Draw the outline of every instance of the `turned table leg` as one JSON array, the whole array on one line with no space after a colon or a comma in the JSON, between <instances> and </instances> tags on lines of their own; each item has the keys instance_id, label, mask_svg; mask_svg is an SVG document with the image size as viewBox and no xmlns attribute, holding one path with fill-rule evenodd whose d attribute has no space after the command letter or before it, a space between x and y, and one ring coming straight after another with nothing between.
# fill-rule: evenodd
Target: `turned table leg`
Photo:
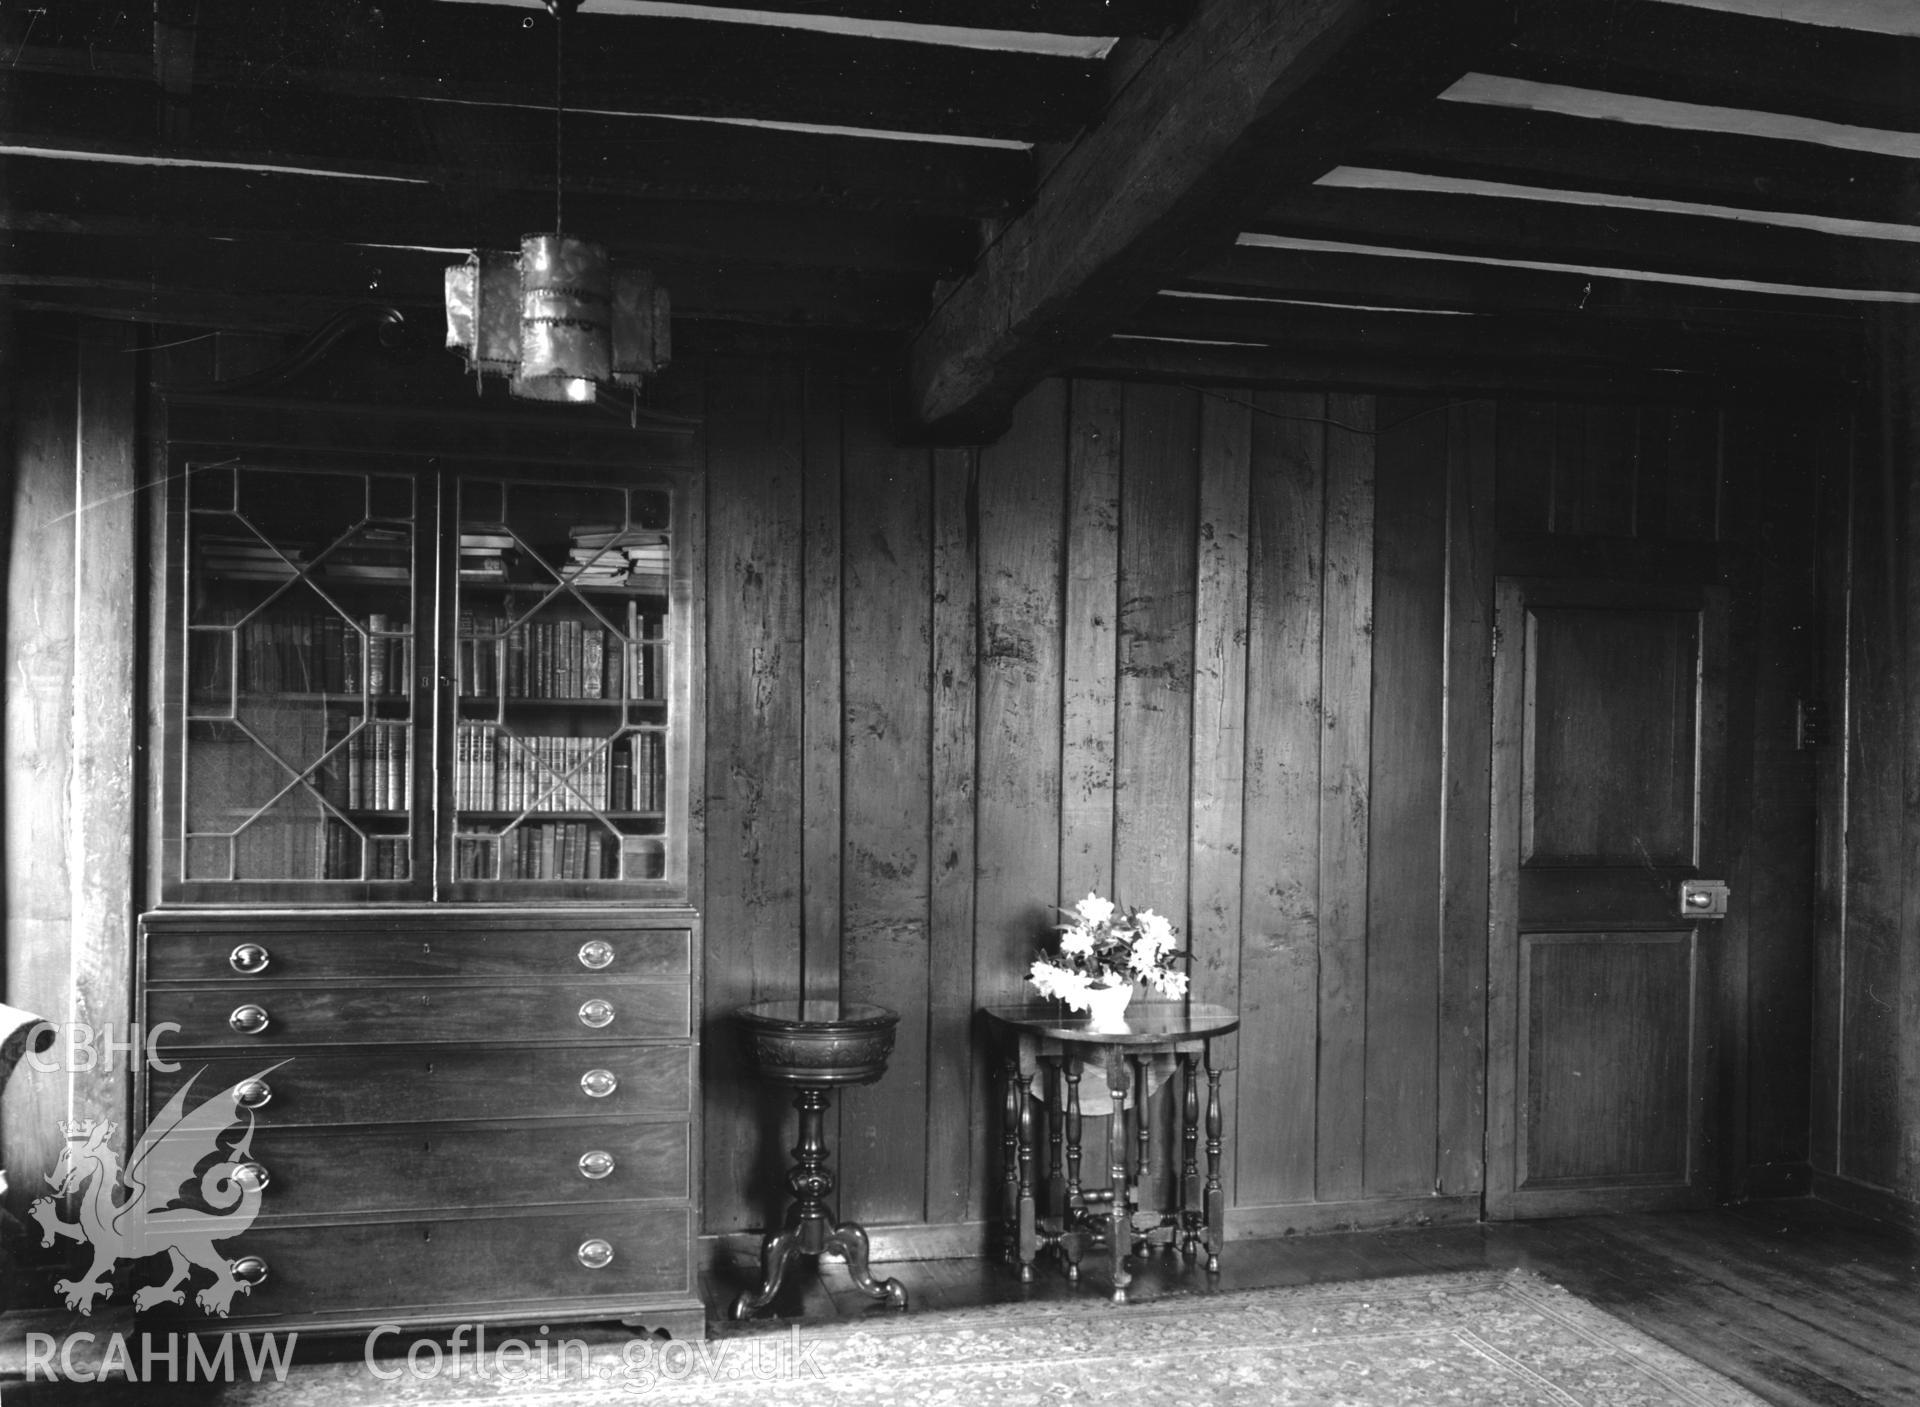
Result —
<instances>
[{"instance_id":1,"label":"turned table leg","mask_svg":"<svg viewBox=\"0 0 1920 1407\"><path fill-rule=\"evenodd\" d=\"M1198 1075L1194 1055L1187 1053L1178 1057L1182 1091L1182 1174L1180 1199L1182 1231L1182 1251L1189 1256L1196 1254L1200 1243L1200 1224L1205 1211L1197 1161L1197 1147L1199 1118Z\"/></svg>"},{"instance_id":2,"label":"turned table leg","mask_svg":"<svg viewBox=\"0 0 1920 1407\"><path fill-rule=\"evenodd\" d=\"M1112 1284L1112 1298L1115 1303L1126 1303L1131 1276L1126 1266L1126 1259L1131 1246L1131 1223L1128 1208L1129 1197L1128 1170L1129 1155L1125 1106L1128 1097L1130 1072L1126 1055L1115 1047L1103 1052L1112 1104L1109 1132L1109 1152L1112 1201L1110 1207L1108 1235Z\"/></svg>"},{"instance_id":3,"label":"turned table leg","mask_svg":"<svg viewBox=\"0 0 1920 1407\"><path fill-rule=\"evenodd\" d=\"M1224 1241L1224 1195L1220 1174L1223 1122L1220 1087L1222 1072L1213 1065L1210 1046L1205 1060L1209 1089L1206 1118L1207 1179L1205 1188L1207 1269L1216 1274L1220 1266L1219 1254Z\"/></svg>"},{"instance_id":4,"label":"turned table leg","mask_svg":"<svg viewBox=\"0 0 1920 1407\"><path fill-rule=\"evenodd\" d=\"M826 1087L802 1086L794 1102L800 1114L798 1143L791 1151L795 1162L786 1179L795 1199L783 1230L766 1238L762 1253L762 1285L758 1291L742 1292L731 1310L735 1320L744 1319L766 1307L775 1298L794 1254L837 1253L843 1256L856 1287L872 1297L888 1299L896 1308L907 1308L906 1288L896 1279L877 1284L870 1273L868 1236L857 1223L837 1223L827 1205L834 1183L824 1139L824 1114L831 1101Z\"/></svg>"}]
</instances>

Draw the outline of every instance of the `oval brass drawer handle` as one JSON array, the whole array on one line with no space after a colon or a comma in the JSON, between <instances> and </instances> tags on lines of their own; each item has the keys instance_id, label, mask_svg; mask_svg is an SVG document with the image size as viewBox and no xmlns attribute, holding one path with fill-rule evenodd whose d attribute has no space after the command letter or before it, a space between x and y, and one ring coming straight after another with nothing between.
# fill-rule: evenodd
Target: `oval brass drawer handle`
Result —
<instances>
[{"instance_id":1,"label":"oval brass drawer handle","mask_svg":"<svg viewBox=\"0 0 1920 1407\"><path fill-rule=\"evenodd\" d=\"M608 1177L615 1168L615 1160L612 1154L604 1150L595 1149L582 1154L578 1161L578 1167L582 1176L590 1180L599 1180Z\"/></svg>"},{"instance_id":2,"label":"oval brass drawer handle","mask_svg":"<svg viewBox=\"0 0 1920 1407\"><path fill-rule=\"evenodd\" d=\"M603 1068L588 1070L580 1079L580 1086L589 1097L604 1098L614 1093L618 1086L618 1080L614 1073Z\"/></svg>"},{"instance_id":3,"label":"oval brass drawer handle","mask_svg":"<svg viewBox=\"0 0 1920 1407\"><path fill-rule=\"evenodd\" d=\"M251 1109L259 1109L269 1103L272 1097L272 1088L266 1081L258 1079L248 1079L235 1086L233 1092L235 1103L242 1108Z\"/></svg>"},{"instance_id":4,"label":"oval brass drawer handle","mask_svg":"<svg viewBox=\"0 0 1920 1407\"><path fill-rule=\"evenodd\" d=\"M597 1029L603 1028L611 1024L615 1018L615 1010L610 1002L601 998L593 998L582 1004L578 1013L581 1023L588 1028Z\"/></svg>"},{"instance_id":5,"label":"oval brass drawer handle","mask_svg":"<svg viewBox=\"0 0 1920 1407\"><path fill-rule=\"evenodd\" d=\"M239 1184L243 1190L264 1191L271 1181L268 1171L259 1162L249 1161L236 1166L232 1179Z\"/></svg>"},{"instance_id":6,"label":"oval brass drawer handle","mask_svg":"<svg viewBox=\"0 0 1920 1407\"><path fill-rule=\"evenodd\" d=\"M268 1270L266 1261L258 1256L248 1255L231 1262L231 1274L238 1280L250 1288L256 1288L267 1280Z\"/></svg>"},{"instance_id":7,"label":"oval brass drawer handle","mask_svg":"<svg viewBox=\"0 0 1920 1407\"><path fill-rule=\"evenodd\" d=\"M594 1270L603 1269L611 1263L614 1257L613 1247L604 1239L594 1238L581 1243L577 1251L577 1258L584 1267Z\"/></svg>"},{"instance_id":8,"label":"oval brass drawer handle","mask_svg":"<svg viewBox=\"0 0 1920 1407\"><path fill-rule=\"evenodd\" d=\"M578 960L585 967L592 970L600 970L606 968L613 962L615 955L614 947L607 941L600 939L593 939L583 944L578 951Z\"/></svg>"},{"instance_id":9,"label":"oval brass drawer handle","mask_svg":"<svg viewBox=\"0 0 1920 1407\"><path fill-rule=\"evenodd\" d=\"M235 947L229 955L229 963L233 970L244 975L256 975L266 971L270 965L271 957L269 951L260 944L249 942Z\"/></svg>"},{"instance_id":10,"label":"oval brass drawer handle","mask_svg":"<svg viewBox=\"0 0 1920 1407\"><path fill-rule=\"evenodd\" d=\"M228 1018L228 1023L235 1032L247 1035L259 1035L266 1031L271 1022L268 1012L261 1006L249 1003L235 1008Z\"/></svg>"}]
</instances>

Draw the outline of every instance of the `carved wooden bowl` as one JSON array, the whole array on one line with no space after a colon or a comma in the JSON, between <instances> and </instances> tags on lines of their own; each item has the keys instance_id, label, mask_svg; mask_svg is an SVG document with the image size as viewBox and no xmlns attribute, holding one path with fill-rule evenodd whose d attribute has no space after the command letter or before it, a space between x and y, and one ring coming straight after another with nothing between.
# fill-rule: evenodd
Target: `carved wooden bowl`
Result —
<instances>
[{"instance_id":1,"label":"carved wooden bowl","mask_svg":"<svg viewBox=\"0 0 1920 1407\"><path fill-rule=\"evenodd\" d=\"M884 1075L899 1018L895 1012L876 1005L852 1002L786 999L756 1003L739 1009L737 1015L745 1034L747 1054L763 1079L802 1085L839 1085L871 1083Z\"/></svg>"}]
</instances>

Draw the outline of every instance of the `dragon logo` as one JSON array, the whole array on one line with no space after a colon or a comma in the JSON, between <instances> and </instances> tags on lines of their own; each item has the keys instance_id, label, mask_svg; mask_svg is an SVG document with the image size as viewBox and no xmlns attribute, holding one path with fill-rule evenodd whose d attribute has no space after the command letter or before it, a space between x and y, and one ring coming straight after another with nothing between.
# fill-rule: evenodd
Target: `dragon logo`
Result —
<instances>
[{"instance_id":1,"label":"dragon logo","mask_svg":"<svg viewBox=\"0 0 1920 1407\"><path fill-rule=\"evenodd\" d=\"M77 1197L77 1221L61 1220L53 1196L37 1198L28 1211L43 1229L43 1247L63 1237L91 1245L94 1259L84 1279L55 1282L68 1308L90 1316L95 1300L113 1295L107 1278L117 1263L167 1252L171 1271L164 1283L142 1287L132 1297L135 1310L145 1310L162 1303L184 1304L182 1285L195 1265L212 1273L215 1282L195 1295L200 1309L225 1318L235 1294L251 1292L212 1245L245 1233L259 1212L264 1181L248 1156L254 1129L252 1110L244 1110L245 1132L231 1148L221 1147L219 1136L241 1119L233 1087L185 1111L197 1073L176 1092L137 1142L123 1175L111 1142L115 1124L92 1121L61 1125L68 1142L48 1182L60 1198ZM181 1203L199 1165L215 1154L222 1158L198 1179L200 1200L213 1211ZM113 1200L123 1183L127 1196Z\"/></svg>"}]
</instances>

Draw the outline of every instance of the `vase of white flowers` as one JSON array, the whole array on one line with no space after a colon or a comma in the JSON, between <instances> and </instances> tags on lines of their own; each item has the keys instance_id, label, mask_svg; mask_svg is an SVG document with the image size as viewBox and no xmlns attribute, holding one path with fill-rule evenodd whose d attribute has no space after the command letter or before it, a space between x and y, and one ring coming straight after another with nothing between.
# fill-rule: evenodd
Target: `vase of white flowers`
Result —
<instances>
[{"instance_id":1,"label":"vase of white flowers","mask_svg":"<svg viewBox=\"0 0 1920 1407\"><path fill-rule=\"evenodd\" d=\"M1034 959L1028 980L1042 996L1058 999L1072 1009L1090 1012L1090 1030L1125 1030L1124 1008L1138 985L1144 984L1163 997L1180 997L1187 991L1188 976L1174 967L1189 956L1176 946L1177 931L1170 921L1150 910L1120 909L1111 901L1091 892L1071 909L1060 911L1072 921L1057 927L1059 951Z\"/></svg>"}]
</instances>

